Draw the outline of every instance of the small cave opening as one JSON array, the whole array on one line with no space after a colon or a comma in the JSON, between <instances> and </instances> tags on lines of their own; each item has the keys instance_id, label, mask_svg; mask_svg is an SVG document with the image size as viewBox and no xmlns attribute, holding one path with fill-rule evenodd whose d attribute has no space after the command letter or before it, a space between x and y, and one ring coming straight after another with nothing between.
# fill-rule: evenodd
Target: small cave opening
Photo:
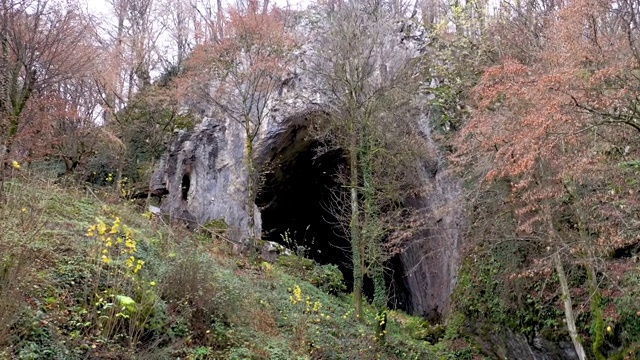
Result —
<instances>
[{"instance_id":1,"label":"small cave opening","mask_svg":"<svg viewBox=\"0 0 640 360\"><path fill-rule=\"evenodd\" d=\"M261 210L263 234L264 239L282 244L294 251L303 247L305 256L321 264L334 264L342 271L348 291L353 290L353 276L351 260L350 242L333 210L336 205L332 199L347 196L347 188L339 182L337 174L348 172L348 166L342 149L327 151L318 140L302 140L299 136L275 154L263 175L262 184L255 202ZM389 307L399 309L408 310L408 291L405 285L403 268L398 256L395 256L385 264L389 296ZM365 276L364 283L364 293L371 301L373 294L373 282Z\"/></svg>"},{"instance_id":2,"label":"small cave opening","mask_svg":"<svg viewBox=\"0 0 640 360\"><path fill-rule=\"evenodd\" d=\"M187 201L190 188L190 178L189 174L184 174L181 181L181 197L183 201Z\"/></svg>"}]
</instances>

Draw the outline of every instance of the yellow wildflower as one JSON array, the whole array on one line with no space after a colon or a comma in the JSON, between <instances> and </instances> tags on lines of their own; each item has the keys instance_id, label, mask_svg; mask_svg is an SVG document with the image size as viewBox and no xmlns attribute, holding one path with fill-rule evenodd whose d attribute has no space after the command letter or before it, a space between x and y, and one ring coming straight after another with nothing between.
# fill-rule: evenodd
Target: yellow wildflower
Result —
<instances>
[{"instance_id":1,"label":"yellow wildflower","mask_svg":"<svg viewBox=\"0 0 640 360\"><path fill-rule=\"evenodd\" d=\"M132 271L135 273L136 273L140 270L141 270L144 264L144 261L140 260L138 260L137 264L134 270Z\"/></svg>"},{"instance_id":2,"label":"yellow wildflower","mask_svg":"<svg viewBox=\"0 0 640 360\"><path fill-rule=\"evenodd\" d=\"M92 237L95 235L96 226L94 225L93 225L89 227L87 231L87 236Z\"/></svg>"},{"instance_id":3,"label":"yellow wildflower","mask_svg":"<svg viewBox=\"0 0 640 360\"><path fill-rule=\"evenodd\" d=\"M297 285L294 286L294 291L293 291L295 298L297 301L301 301L302 299L302 297L301 288Z\"/></svg>"},{"instance_id":4,"label":"yellow wildflower","mask_svg":"<svg viewBox=\"0 0 640 360\"><path fill-rule=\"evenodd\" d=\"M99 234L102 235L106 234L107 228L106 224L101 220L99 219L97 219L97 229Z\"/></svg>"},{"instance_id":5,"label":"yellow wildflower","mask_svg":"<svg viewBox=\"0 0 640 360\"><path fill-rule=\"evenodd\" d=\"M20 170L21 169L21 165L15 160L13 160L12 163L13 168L17 170Z\"/></svg>"},{"instance_id":6,"label":"yellow wildflower","mask_svg":"<svg viewBox=\"0 0 640 360\"><path fill-rule=\"evenodd\" d=\"M112 227L110 231L111 234L115 234L119 232L120 223L121 221L119 217L116 217Z\"/></svg>"}]
</instances>

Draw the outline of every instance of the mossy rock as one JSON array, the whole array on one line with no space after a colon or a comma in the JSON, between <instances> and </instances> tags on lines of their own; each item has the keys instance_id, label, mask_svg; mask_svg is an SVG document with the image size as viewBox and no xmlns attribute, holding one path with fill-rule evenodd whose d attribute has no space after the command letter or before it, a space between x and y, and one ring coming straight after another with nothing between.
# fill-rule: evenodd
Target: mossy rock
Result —
<instances>
[{"instance_id":1,"label":"mossy rock","mask_svg":"<svg viewBox=\"0 0 640 360\"><path fill-rule=\"evenodd\" d=\"M315 286L328 293L333 295L337 295L347 290L344 280L344 275L336 265L328 264L324 265L315 266L311 272L309 281Z\"/></svg>"},{"instance_id":2,"label":"mossy rock","mask_svg":"<svg viewBox=\"0 0 640 360\"><path fill-rule=\"evenodd\" d=\"M315 263L313 260L297 256L298 255L291 255L287 256L282 256L277 259L277 264L287 269L291 275L304 276L315 267Z\"/></svg>"}]
</instances>

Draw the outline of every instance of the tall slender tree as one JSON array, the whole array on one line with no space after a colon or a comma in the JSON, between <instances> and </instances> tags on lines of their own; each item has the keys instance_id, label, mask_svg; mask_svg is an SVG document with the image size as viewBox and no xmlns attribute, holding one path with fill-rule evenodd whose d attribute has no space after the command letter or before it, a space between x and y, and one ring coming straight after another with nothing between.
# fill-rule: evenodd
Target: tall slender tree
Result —
<instances>
[{"instance_id":1,"label":"tall slender tree","mask_svg":"<svg viewBox=\"0 0 640 360\"><path fill-rule=\"evenodd\" d=\"M327 97L329 105L327 118L317 124L314 135L324 139L329 145L341 148L348 160L349 172L345 185L349 190L349 198L344 209L351 248L354 289L353 293L357 316L362 319L363 279L366 274L374 281L374 303L380 315L379 330L384 324L384 314L387 304L387 290L384 278L384 263L387 258L384 242L391 230L387 218L394 208L417 187L416 177L420 148L415 140L418 135L415 110L416 106L413 100L419 84L416 80L417 65L414 56L408 48L402 50L400 38L393 35L397 33L398 20L403 18L407 9L398 2L368 1L350 1L327 4L325 22L319 32L316 61L309 70L317 79L317 83Z\"/></svg>"},{"instance_id":2,"label":"tall slender tree","mask_svg":"<svg viewBox=\"0 0 640 360\"><path fill-rule=\"evenodd\" d=\"M293 34L285 25L281 11L274 7L269 8L259 1L251 0L242 8L231 8L228 12L228 19L223 25L224 37L205 43L194 50L189 65L191 78L199 84L200 93L208 101L223 115L229 118L243 129L245 145L244 158L248 169L246 206L248 217L248 246L253 247L256 241L255 202L259 185L259 165L256 160L255 143L261 129L269 114L269 107L278 95L283 80L291 70L294 60L293 51L296 44Z\"/></svg>"},{"instance_id":3,"label":"tall slender tree","mask_svg":"<svg viewBox=\"0 0 640 360\"><path fill-rule=\"evenodd\" d=\"M585 359L584 342L575 321L571 290L565 275L566 265L583 267L588 275L586 283L593 324L592 351L597 358L606 358L603 348L604 330L598 276L608 270L601 266L603 256L614 249L633 243L638 230L629 220L637 207L634 186L626 180L628 163L638 157L637 131L637 77L632 74L639 61L633 34L636 30L622 14L628 14L607 2L574 0L563 3L543 3L533 16L520 11L498 18L494 32L506 21L506 29L516 28L532 36L530 25L540 30L529 41L513 46L503 46L510 41L505 38L501 50L504 56L497 65L487 69L474 91L477 109L461 133L457 143L459 159L474 161L478 155L492 160L481 164L486 170L486 178L490 183L499 180L508 182L511 187L510 203L514 205L514 215L520 235L539 238L551 254L541 254L538 265L544 264L557 272L564 301L564 311L568 330L580 359Z\"/></svg>"}]
</instances>

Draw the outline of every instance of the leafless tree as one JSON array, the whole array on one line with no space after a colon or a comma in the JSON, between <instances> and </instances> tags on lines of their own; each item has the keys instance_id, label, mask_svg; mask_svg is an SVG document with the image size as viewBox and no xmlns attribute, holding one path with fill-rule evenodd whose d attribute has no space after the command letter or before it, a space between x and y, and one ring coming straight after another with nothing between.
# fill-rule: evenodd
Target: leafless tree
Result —
<instances>
[{"instance_id":1,"label":"leafless tree","mask_svg":"<svg viewBox=\"0 0 640 360\"><path fill-rule=\"evenodd\" d=\"M15 138L28 120L24 115L24 111L36 100L46 100L47 96L39 96L53 90L60 83L86 72L91 68L94 55L88 34L88 25L85 18L75 8L62 6L54 1L46 0L1 0L0 5L0 142L0 182L3 176L3 170L14 155L12 152Z\"/></svg>"}]
</instances>

